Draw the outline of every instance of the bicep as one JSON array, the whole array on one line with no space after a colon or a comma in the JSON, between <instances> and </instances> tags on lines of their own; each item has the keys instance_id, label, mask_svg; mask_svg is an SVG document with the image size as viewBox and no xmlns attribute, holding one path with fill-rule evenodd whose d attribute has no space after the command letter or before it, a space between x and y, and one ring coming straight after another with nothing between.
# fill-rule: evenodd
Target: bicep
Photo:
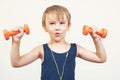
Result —
<instances>
[{"instance_id":1,"label":"bicep","mask_svg":"<svg viewBox=\"0 0 120 80\"><path fill-rule=\"evenodd\" d=\"M37 48L32 49L30 52L26 53L20 57L19 66L20 68L20 66L24 66L31 63L37 59L40 58L40 52L41 54L40 50L40 47L35 47Z\"/></svg>"},{"instance_id":2,"label":"bicep","mask_svg":"<svg viewBox=\"0 0 120 80\"><path fill-rule=\"evenodd\" d=\"M77 46L77 57L78 57L91 62L95 62L99 63L100 61L99 57L97 56L95 52L90 51L78 45Z\"/></svg>"}]
</instances>

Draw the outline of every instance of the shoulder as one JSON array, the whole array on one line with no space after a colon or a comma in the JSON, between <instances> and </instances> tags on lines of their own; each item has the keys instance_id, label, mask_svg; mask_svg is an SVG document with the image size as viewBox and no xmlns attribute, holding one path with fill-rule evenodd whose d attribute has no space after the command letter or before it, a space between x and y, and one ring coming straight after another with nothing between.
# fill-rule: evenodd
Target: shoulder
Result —
<instances>
[{"instance_id":1,"label":"shoulder","mask_svg":"<svg viewBox=\"0 0 120 80\"><path fill-rule=\"evenodd\" d=\"M71 43L71 45L76 47L77 50L82 49L84 48L80 45L76 43Z\"/></svg>"},{"instance_id":2,"label":"shoulder","mask_svg":"<svg viewBox=\"0 0 120 80\"><path fill-rule=\"evenodd\" d=\"M77 57L81 55L85 50L85 48L78 44L76 44L77 51L76 54Z\"/></svg>"},{"instance_id":3,"label":"shoulder","mask_svg":"<svg viewBox=\"0 0 120 80\"><path fill-rule=\"evenodd\" d=\"M43 49L43 45L38 45L34 48L33 49L33 50L41 52Z\"/></svg>"},{"instance_id":4,"label":"shoulder","mask_svg":"<svg viewBox=\"0 0 120 80\"><path fill-rule=\"evenodd\" d=\"M41 59L43 57L44 53L43 44L41 45L37 45L37 46L33 48L32 52L36 53L36 55L39 55Z\"/></svg>"}]
</instances>

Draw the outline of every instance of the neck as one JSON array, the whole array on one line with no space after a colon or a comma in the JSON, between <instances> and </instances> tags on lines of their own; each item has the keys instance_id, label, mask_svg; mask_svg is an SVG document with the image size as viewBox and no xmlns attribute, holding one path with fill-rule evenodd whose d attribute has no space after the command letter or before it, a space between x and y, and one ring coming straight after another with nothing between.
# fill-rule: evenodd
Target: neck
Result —
<instances>
[{"instance_id":1,"label":"neck","mask_svg":"<svg viewBox=\"0 0 120 80\"><path fill-rule=\"evenodd\" d=\"M51 40L50 39L49 44L53 44L58 45L66 44L68 43L64 40L57 41L53 40Z\"/></svg>"},{"instance_id":2,"label":"neck","mask_svg":"<svg viewBox=\"0 0 120 80\"><path fill-rule=\"evenodd\" d=\"M48 45L53 51L58 52L67 52L65 51L69 50L70 46L70 44L65 41L56 42L52 41L51 40L48 44Z\"/></svg>"}]
</instances>

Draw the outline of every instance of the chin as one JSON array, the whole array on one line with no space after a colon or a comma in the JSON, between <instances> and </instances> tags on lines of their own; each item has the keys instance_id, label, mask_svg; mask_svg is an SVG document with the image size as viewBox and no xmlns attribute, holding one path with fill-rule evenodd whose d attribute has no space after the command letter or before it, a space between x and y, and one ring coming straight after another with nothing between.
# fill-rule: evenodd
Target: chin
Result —
<instances>
[{"instance_id":1,"label":"chin","mask_svg":"<svg viewBox=\"0 0 120 80\"><path fill-rule=\"evenodd\" d=\"M63 39L60 38L57 38L56 37L55 42L59 42Z\"/></svg>"}]
</instances>

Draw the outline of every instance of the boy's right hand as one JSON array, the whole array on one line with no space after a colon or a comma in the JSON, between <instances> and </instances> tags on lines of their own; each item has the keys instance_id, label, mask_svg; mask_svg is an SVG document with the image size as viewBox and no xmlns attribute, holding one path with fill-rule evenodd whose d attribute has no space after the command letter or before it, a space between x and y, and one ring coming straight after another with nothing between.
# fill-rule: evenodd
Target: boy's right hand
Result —
<instances>
[{"instance_id":1,"label":"boy's right hand","mask_svg":"<svg viewBox=\"0 0 120 80\"><path fill-rule=\"evenodd\" d=\"M24 35L24 31L22 27L18 27L13 29L15 31L19 31L21 32L17 34L13 36L12 37L12 41L17 42L19 42L23 36Z\"/></svg>"}]
</instances>

